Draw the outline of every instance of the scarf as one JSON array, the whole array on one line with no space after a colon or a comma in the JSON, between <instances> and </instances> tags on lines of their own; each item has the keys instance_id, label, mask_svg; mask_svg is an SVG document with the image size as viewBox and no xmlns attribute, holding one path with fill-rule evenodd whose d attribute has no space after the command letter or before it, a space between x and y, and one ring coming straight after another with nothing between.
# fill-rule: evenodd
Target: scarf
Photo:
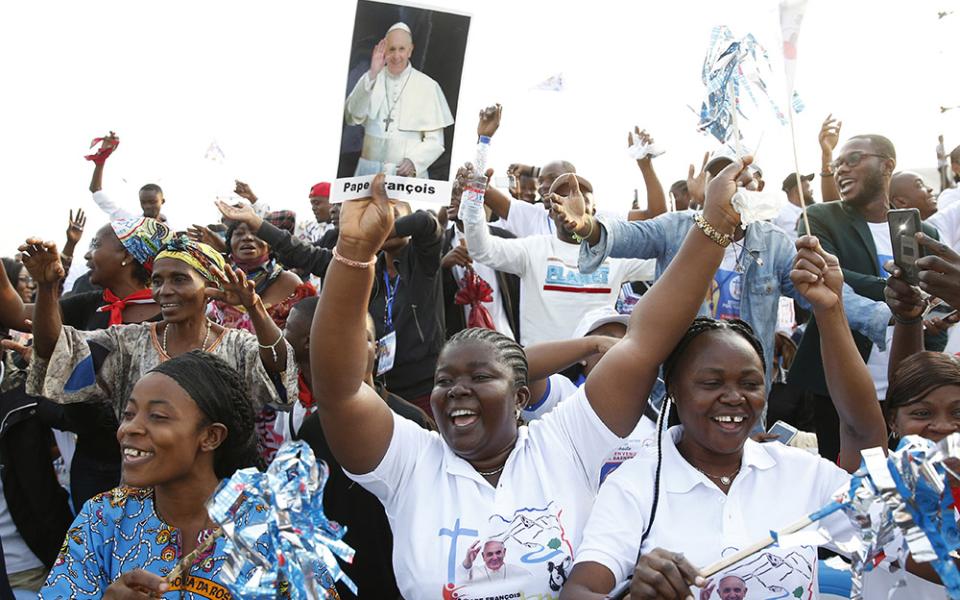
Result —
<instances>
[{"instance_id":1,"label":"scarf","mask_svg":"<svg viewBox=\"0 0 960 600\"><path fill-rule=\"evenodd\" d=\"M257 294L262 296L266 290L280 275L284 269L279 265L275 259L268 257L270 256L265 254L263 258L248 263L234 261L232 265L236 268L241 268L246 273L247 279L254 282Z\"/></svg>"},{"instance_id":2,"label":"scarf","mask_svg":"<svg viewBox=\"0 0 960 600\"><path fill-rule=\"evenodd\" d=\"M103 299L106 304L98 308L96 312L110 312L108 326L119 325L123 323L122 313L128 304L153 304L155 302L152 296L152 289L146 288L135 292L123 298L119 298L110 289L105 289L103 293Z\"/></svg>"},{"instance_id":3,"label":"scarf","mask_svg":"<svg viewBox=\"0 0 960 600\"><path fill-rule=\"evenodd\" d=\"M195 242L182 235L168 242L154 260L170 258L184 262L195 270L207 281L219 286L221 282L212 274L212 266L223 272L227 265L222 256L214 249L205 243Z\"/></svg>"}]
</instances>

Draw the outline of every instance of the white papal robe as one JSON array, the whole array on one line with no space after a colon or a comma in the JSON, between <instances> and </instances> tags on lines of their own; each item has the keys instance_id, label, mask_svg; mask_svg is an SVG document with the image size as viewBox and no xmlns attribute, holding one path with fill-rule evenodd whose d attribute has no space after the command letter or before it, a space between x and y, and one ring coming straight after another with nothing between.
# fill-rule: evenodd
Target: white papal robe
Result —
<instances>
[{"instance_id":1,"label":"white papal robe","mask_svg":"<svg viewBox=\"0 0 960 600\"><path fill-rule=\"evenodd\" d=\"M425 178L429 167L444 151L443 128L453 124L454 120L441 88L434 80L409 65L399 76L390 75L386 68L382 69L372 83L368 73L363 74L347 98L345 109L345 122L350 125L363 125L365 130L362 152L354 176L375 174L381 172L394 176L398 164L406 157L415 165L417 177Z\"/></svg>"}]
</instances>

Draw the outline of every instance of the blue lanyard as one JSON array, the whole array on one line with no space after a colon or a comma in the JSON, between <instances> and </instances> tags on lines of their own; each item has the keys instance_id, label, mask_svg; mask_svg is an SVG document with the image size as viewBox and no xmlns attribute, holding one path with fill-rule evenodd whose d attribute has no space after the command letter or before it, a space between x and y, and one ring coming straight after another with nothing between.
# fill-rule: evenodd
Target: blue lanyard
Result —
<instances>
[{"instance_id":1,"label":"blue lanyard","mask_svg":"<svg viewBox=\"0 0 960 600\"><path fill-rule=\"evenodd\" d=\"M383 274L386 292L385 334L394 330L392 318L393 312L393 307L396 296L397 289L400 281L400 274L398 273L394 284L391 288L388 272L384 267Z\"/></svg>"}]
</instances>

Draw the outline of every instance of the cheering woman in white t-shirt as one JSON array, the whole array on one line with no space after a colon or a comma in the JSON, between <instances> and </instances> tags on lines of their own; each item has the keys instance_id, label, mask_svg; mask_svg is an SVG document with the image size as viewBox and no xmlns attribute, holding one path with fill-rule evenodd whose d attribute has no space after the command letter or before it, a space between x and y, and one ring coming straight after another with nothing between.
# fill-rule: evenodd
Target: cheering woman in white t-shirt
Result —
<instances>
[{"instance_id":1,"label":"cheering woman in white t-shirt","mask_svg":"<svg viewBox=\"0 0 960 600\"><path fill-rule=\"evenodd\" d=\"M698 570L730 556L828 504L836 490L849 483L849 473L859 467L861 449L886 446L886 430L872 380L855 346L842 306L842 273L836 258L823 251L815 237L801 237L791 277L799 292L809 300L821 329L821 349L828 385L840 418L841 450L837 465L809 453L777 443L758 444L747 437L764 406L764 363L761 345L745 323L696 318L688 330L669 342L673 349L663 363L665 383L680 424L664 432L657 456L640 456L625 463L605 481L584 532L575 565L561 596L565 600L602 598L629 578L630 600L691 597L695 585L702 600L725 597L724 586L739 585L741 598L818 597L817 548L811 537L780 540L780 544L749 556L704 580ZM710 211L711 192L715 201L726 181L712 181L703 216L711 227L700 226L702 259L714 267L721 263L724 238L737 224L737 217L726 203L723 211ZM606 384L607 399L645 391L637 371L627 371ZM853 534L848 517L836 512L817 524L841 541ZM675 315L686 309L676 302L670 310ZM689 309L683 318L689 323L697 311ZM907 569L924 576L910 560Z\"/></svg>"},{"instance_id":2,"label":"cheering woman in white t-shirt","mask_svg":"<svg viewBox=\"0 0 960 600\"><path fill-rule=\"evenodd\" d=\"M571 569L583 527L598 490L599 471L606 458L636 426L660 364L690 324L723 252L707 259L714 243L699 231L691 233L674 264L635 308L625 337L605 354L580 391L530 426L518 426L518 413L529 399L526 356L518 344L492 330L470 329L453 336L439 356L431 402L440 433L428 433L393 415L375 392L363 384L366 347L363 323L373 280L373 256L392 228L392 215L381 177L373 182L373 198L343 204L336 257L328 272L311 331L311 363L318 410L331 450L350 475L383 502L394 534L393 558L398 585L406 600L448 598L525 597L556 598ZM707 220L724 223L738 166L724 172L708 194ZM613 381L630 373L630 393ZM570 178L571 194L580 194L575 177Z\"/></svg>"}]
</instances>

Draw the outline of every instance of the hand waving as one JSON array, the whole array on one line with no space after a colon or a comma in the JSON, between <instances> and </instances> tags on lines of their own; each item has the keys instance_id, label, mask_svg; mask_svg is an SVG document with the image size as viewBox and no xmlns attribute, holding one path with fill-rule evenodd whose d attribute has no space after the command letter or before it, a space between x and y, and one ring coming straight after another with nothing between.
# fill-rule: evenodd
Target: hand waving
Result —
<instances>
[{"instance_id":1,"label":"hand waving","mask_svg":"<svg viewBox=\"0 0 960 600\"><path fill-rule=\"evenodd\" d=\"M576 175L570 173L559 176L550 189L557 189L566 183L570 192L565 197L551 192L550 196L551 202L550 211L552 216L558 219L566 231L582 235L590 228L589 217L586 213L585 199L581 189Z\"/></svg>"},{"instance_id":2,"label":"hand waving","mask_svg":"<svg viewBox=\"0 0 960 600\"><path fill-rule=\"evenodd\" d=\"M695 170L695 166L690 164L688 170L687 183L688 193L695 204L702 206L704 201L707 174L706 165L709 160L709 153L705 153L699 174L694 176Z\"/></svg>"},{"instance_id":3,"label":"hand waving","mask_svg":"<svg viewBox=\"0 0 960 600\"><path fill-rule=\"evenodd\" d=\"M372 196L357 200L345 202L340 206L338 250L344 256L354 260L367 261L378 252L383 243L392 233L395 218L392 203L387 197L384 185L385 179L384 174L378 174L371 183Z\"/></svg>"},{"instance_id":4,"label":"hand waving","mask_svg":"<svg viewBox=\"0 0 960 600\"><path fill-rule=\"evenodd\" d=\"M225 272L220 270L215 267L211 267L211 271L220 282L222 289L206 288L205 293L210 298L222 301L235 306L242 306L250 312L260 302L260 298L256 291L256 285L254 281L248 279L242 269L233 269L227 268Z\"/></svg>"},{"instance_id":5,"label":"hand waving","mask_svg":"<svg viewBox=\"0 0 960 600\"><path fill-rule=\"evenodd\" d=\"M235 188L234 193L247 200L252 204L256 203L257 197L248 184L238 180L235 180Z\"/></svg>"},{"instance_id":6,"label":"hand waving","mask_svg":"<svg viewBox=\"0 0 960 600\"><path fill-rule=\"evenodd\" d=\"M38 238L29 238L18 249L23 255L23 263L37 284L49 284L58 282L66 276L64 270L56 244L50 241L44 241Z\"/></svg>"},{"instance_id":7,"label":"hand waving","mask_svg":"<svg viewBox=\"0 0 960 600\"><path fill-rule=\"evenodd\" d=\"M67 241L75 246L80 240L83 233L86 221L86 217L82 208L78 208L75 218L73 211L70 211L69 216L68 227L66 231Z\"/></svg>"},{"instance_id":8,"label":"hand waving","mask_svg":"<svg viewBox=\"0 0 960 600\"><path fill-rule=\"evenodd\" d=\"M731 205L731 200L737 189L737 180L752 162L752 156L748 155L728 165L715 177L708 181L706 187L703 211L703 217L715 228L719 229L722 233L733 234L740 223L740 216Z\"/></svg>"},{"instance_id":9,"label":"hand waving","mask_svg":"<svg viewBox=\"0 0 960 600\"><path fill-rule=\"evenodd\" d=\"M495 104L480 111L479 116L479 120L477 130L477 135L491 137L495 134L499 127L502 113L502 106L499 104Z\"/></svg>"},{"instance_id":10,"label":"hand waving","mask_svg":"<svg viewBox=\"0 0 960 600\"><path fill-rule=\"evenodd\" d=\"M209 245L219 252L224 253L228 251L227 245L222 238L206 226L194 224L186 232L188 237L193 240L199 242Z\"/></svg>"},{"instance_id":11,"label":"hand waving","mask_svg":"<svg viewBox=\"0 0 960 600\"><path fill-rule=\"evenodd\" d=\"M258 232L264 220L253 210L252 206L241 203L235 206L230 205L220 200L214 202L221 213L227 220L245 223L254 233Z\"/></svg>"},{"instance_id":12,"label":"hand waving","mask_svg":"<svg viewBox=\"0 0 960 600\"><path fill-rule=\"evenodd\" d=\"M382 39L372 50L370 68L369 72L371 80L375 79L379 73L384 67L386 63L386 39Z\"/></svg>"},{"instance_id":13,"label":"hand waving","mask_svg":"<svg viewBox=\"0 0 960 600\"><path fill-rule=\"evenodd\" d=\"M823 123L818 138L821 149L823 154L831 156L838 143L839 139L840 130L842 126L842 121L835 120L830 113Z\"/></svg>"},{"instance_id":14,"label":"hand waving","mask_svg":"<svg viewBox=\"0 0 960 600\"><path fill-rule=\"evenodd\" d=\"M797 253L794 262L794 267L790 274L791 279L798 292L804 296L816 310L828 309L840 304L842 300L843 275L836 257L826 252L821 246L817 238L813 236L803 236L796 241Z\"/></svg>"}]
</instances>

